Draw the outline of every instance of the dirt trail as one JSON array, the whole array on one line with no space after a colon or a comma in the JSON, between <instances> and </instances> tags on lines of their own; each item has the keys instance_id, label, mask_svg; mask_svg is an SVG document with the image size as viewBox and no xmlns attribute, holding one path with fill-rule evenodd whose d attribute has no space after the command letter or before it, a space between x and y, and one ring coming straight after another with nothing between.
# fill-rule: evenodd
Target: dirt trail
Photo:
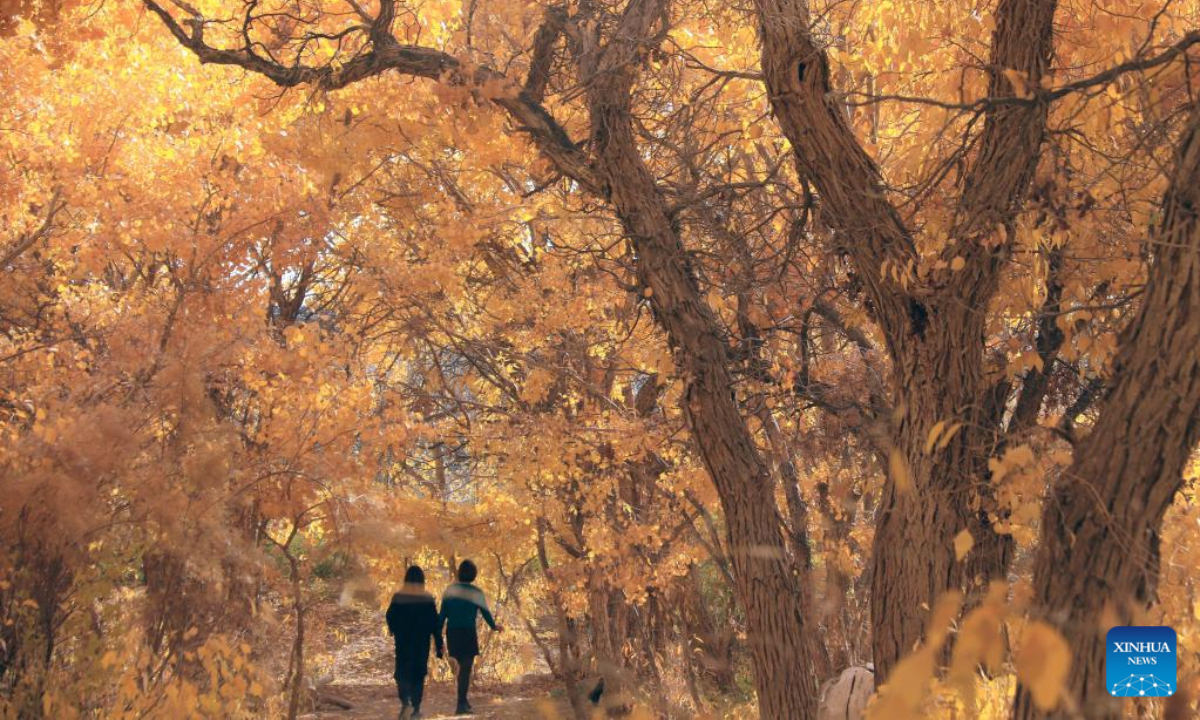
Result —
<instances>
[{"instance_id":1,"label":"dirt trail","mask_svg":"<svg viewBox=\"0 0 1200 720\"><path fill-rule=\"evenodd\" d=\"M335 696L352 704L351 709L339 709L324 701L315 711L300 716L305 720L381 720L397 718L399 710L396 688L391 679L393 651L390 639L380 634L378 618L360 609L321 607L329 622L328 629L337 630L338 638L324 638L333 657L333 677L323 678L321 696ZM566 718L569 712L554 679L548 675L528 675L511 684L473 683L470 698L475 711L473 718L504 720ZM427 679L422 714L426 720L454 717L455 697L453 681L445 663L431 658L430 675Z\"/></svg>"},{"instance_id":2,"label":"dirt trail","mask_svg":"<svg viewBox=\"0 0 1200 720\"><path fill-rule=\"evenodd\" d=\"M551 697L552 679L542 676L537 676L519 684L477 687L472 690L471 700L475 711L473 718L504 720L551 718L566 718L565 706ZM399 705L394 685L346 685L334 684L329 687L332 692L354 705L350 710L322 709L317 712L301 716L305 720L380 720L397 718ZM452 712L455 700L452 681L447 680L428 682L421 715L428 720L454 717Z\"/></svg>"}]
</instances>

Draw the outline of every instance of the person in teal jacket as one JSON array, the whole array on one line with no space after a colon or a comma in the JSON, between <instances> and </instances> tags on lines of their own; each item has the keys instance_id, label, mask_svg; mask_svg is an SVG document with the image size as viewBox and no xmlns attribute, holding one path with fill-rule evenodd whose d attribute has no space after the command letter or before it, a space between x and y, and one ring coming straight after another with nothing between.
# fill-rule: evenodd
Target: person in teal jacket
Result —
<instances>
[{"instance_id":1,"label":"person in teal jacket","mask_svg":"<svg viewBox=\"0 0 1200 720\"><path fill-rule=\"evenodd\" d=\"M457 690L457 705L456 714L470 714L472 710L467 697L474 661L479 654L479 646L476 625L480 615L493 631L502 632L504 627L497 625L487 605L486 598L482 590L473 584L477 576L477 568L471 560L464 560L460 565L457 572L458 581L447 587L443 594L438 619L438 630L439 634L444 623L448 653L455 663Z\"/></svg>"}]
</instances>

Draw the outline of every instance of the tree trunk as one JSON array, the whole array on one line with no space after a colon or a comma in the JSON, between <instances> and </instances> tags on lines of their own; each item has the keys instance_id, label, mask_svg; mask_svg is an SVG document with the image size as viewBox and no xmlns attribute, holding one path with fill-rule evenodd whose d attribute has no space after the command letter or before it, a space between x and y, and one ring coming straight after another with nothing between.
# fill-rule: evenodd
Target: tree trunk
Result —
<instances>
[{"instance_id":1,"label":"tree trunk","mask_svg":"<svg viewBox=\"0 0 1200 720\"><path fill-rule=\"evenodd\" d=\"M553 569L550 564L545 539L547 523L546 519L539 517L537 521L537 557L548 587L558 625L559 656L556 664L558 678L562 682L576 720L586 720L589 716L580 685L584 679L582 657L579 646L577 624L566 611Z\"/></svg>"},{"instance_id":2,"label":"tree trunk","mask_svg":"<svg viewBox=\"0 0 1200 720\"><path fill-rule=\"evenodd\" d=\"M303 602L303 590L298 559L290 552L290 537L288 544L281 547L289 564L295 619L295 634L289 667L291 689L287 716L288 720L295 720L299 715L301 700L304 693L305 671L304 645L305 641L305 612Z\"/></svg>"},{"instance_id":3,"label":"tree trunk","mask_svg":"<svg viewBox=\"0 0 1200 720\"><path fill-rule=\"evenodd\" d=\"M892 476L880 509L873 567L872 622L877 677L881 685L894 665L920 639L928 610L943 592L965 585L966 590L1002 570L1011 554L1011 540L993 533L978 488L986 487L986 460L993 443L988 436L993 423L978 425L991 392L982 381L983 329L987 306L996 291L1007 250L985 242L997 228L1009 223L1022 206L1037 164L1047 116L1046 103L997 104L989 108L963 187L942 262L960 261L960 271L935 271L925 280L912 276L923 263L911 231L892 202L878 166L858 141L832 88L828 56L810 31L813 21L807 0L756 0L762 43L762 69L774 115L793 148L799 174L816 188L836 243L847 251L893 358L897 416L891 439ZM1022 73L1030 87L1039 87L1051 60L1055 0L1001 0L997 5L989 74L989 97L1023 95L1005 74L1009 69ZM946 447L929 456L923 451L930 431L939 421L964 423ZM965 528L975 536L976 548L963 564L956 561L952 539Z\"/></svg>"},{"instance_id":4,"label":"tree trunk","mask_svg":"<svg viewBox=\"0 0 1200 720\"><path fill-rule=\"evenodd\" d=\"M913 351L901 353L894 369L898 411L892 435L891 481L885 486L874 539L871 616L877 678L887 678L898 660L913 650L923 635L929 611L942 593L957 587L966 590L969 600L987 586L989 579L1004 577L1013 551L1012 537L996 535L987 513L996 509L988 478L987 460L994 442L997 423L979 399L987 395L989 387L983 375L984 317L975 308L951 303L928 306L930 315L920 341L914 344ZM954 538L966 529L976 543L962 562L956 558ZM931 432L940 423L939 441L957 426L944 447L927 449Z\"/></svg>"},{"instance_id":5,"label":"tree trunk","mask_svg":"<svg viewBox=\"0 0 1200 720\"><path fill-rule=\"evenodd\" d=\"M696 446L717 489L726 518L730 550L740 600L745 610L761 715L765 718L813 718L817 691L801 590L792 572L787 550L781 535L782 522L773 494L773 484L735 401L727 351L718 326L685 265L685 251L661 207L652 207L653 182L639 160L631 165L619 160L605 164L613 201L631 237L638 257L638 276L673 347L677 364L686 381L684 407ZM631 143L629 157L638 158L636 149Z\"/></svg>"},{"instance_id":6,"label":"tree trunk","mask_svg":"<svg viewBox=\"0 0 1200 720\"><path fill-rule=\"evenodd\" d=\"M606 49L583 74L590 78L588 99L597 172L603 193L613 206L637 254L637 279L670 343L679 373L685 380L684 410L696 447L716 487L724 511L738 595L745 612L760 713L763 718L815 718L817 699L812 625L781 531L783 523L775 500L770 472L759 453L735 397L728 346L709 305L703 300L678 231L668 214L665 201L645 163L633 133L630 90L639 53L663 11L658 2L631 2Z\"/></svg>"},{"instance_id":7,"label":"tree trunk","mask_svg":"<svg viewBox=\"0 0 1200 720\"><path fill-rule=\"evenodd\" d=\"M772 455L772 459L778 479L782 486L789 517L787 538L793 554L792 562L799 566L800 590L803 594L803 606L815 612L817 608L811 575L813 564L812 550L809 543L808 522L808 506L800 492L798 471L789 451L788 445L770 409L761 403L756 413L764 429ZM833 666L826 642L814 643L812 655L814 670L820 680L828 679L839 669ZM816 615L812 615L812 627L817 628Z\"/></svg>"},{"instance_id":8,"label":"tree trunk","mask_svg":"<svg viewBox=\"0 0 1200 720\"><path fill-rule=\"evenodd\" d=\"M1086 718L1114 718L1122 716L1122 702L1108 693L1104 681L1105 631L1097 622L1106 606L1127 624L1134 611L1152 601L1158 578L1158 541L1163 515L1182 485L1183 470L1200 434L1200 237L1200 111L1195 107L1180 143L1179 157L1163 203L1162 222L1152 236L1154 257L1142 307L1123 334L1108 392L1101 402L1099 418L1091 433L1076 447L1074 464L1060 477L1043 510L1042 540L1035 563L1036 613L1059 628L1073 651L1066 691L1070 701L1047 713L1036 707L1026 687L1018 687L1013 713L1018 720L1064 716L1075 703Z\"/></svg>"},{"instance_id":9,"label":"tree trunk","mask_svg":"<svg viewBox=\"0 0 1200 720\"><path fill-rule=\"evenodd\" d=\"M820 512L825 524L824 542L825 578L821 609L825 631L828 638L825 643L830 665L837 673L857 662L860 655L857 649L867 644L852 641L848 623L849 610L847 606L851 578L844 572L837 559L839 548L843 543L852 544L851 534L857 509L857 500L852 504L843 501L840 507L835 507L828 483L820 482L817 489Z\"/></svg>"}]
</instances>

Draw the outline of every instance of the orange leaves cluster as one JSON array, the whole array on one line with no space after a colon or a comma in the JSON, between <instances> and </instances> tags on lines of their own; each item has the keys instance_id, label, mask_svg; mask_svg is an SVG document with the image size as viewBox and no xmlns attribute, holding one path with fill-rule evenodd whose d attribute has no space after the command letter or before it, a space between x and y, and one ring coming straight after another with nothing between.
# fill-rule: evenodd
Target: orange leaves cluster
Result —
<instances>
[{"instance_id":1,"label":"orange leaves cluster","mask_svg":"<svg viewBox=\"0 0 1200 720\"><path fill-rule=\"evenodd\" d=\"M1066 641L1059 630L1045 621L1023 621L1020 608L1009 603L1007 585L994 581L980 602L955 624L962 600L958 593L948 593L937 603L931 615L925 642L901 661L868 710L868 717L895 719L931 717L1007 717L1011 686L1002 678L1007 670L1029 689L1037 707L1048 712L1074 700L1063 692L1072 660ZM949 664L941 674L938 666L943 644L950 643ZM1013 650L1010 657L1008 637L1013 637Z\"/></svg>"},{"instance_id":2,"label":"orange leaves cluster","mask_svg":"<svg viewBox=\"0 0 1200 720\"><path fill-rule=\"evenodd\" d=\"M1 42L0 196L0 372L0 470L8 480L0 505L5 550L4 567L69 565L64 596L106 600L150 548L179 560L184 578L221 591L250 577L279 584L283 539L293 535L304 571L336 549L361 551L382 585L411 557L434 561L475 553L506 569L548 566L513 592L556 599L574 616L605 592L635 604L679 588L679 579L722 553L721 516L680 414L682 383L664 338L654 327L626 235L603 205L557 174L492 102L517 97L542 3L432 1L397 14L396 38L452 51L460 61L438 81L379 76L330 94L268 86L227 67L202 67L134 3L63 8L61 25L19 20ZM913 492L916 457L886 446L878 469L869 447L880 399L893 391L861 285L835 251L822 204L794 175L762 88L757 30L740 7L686 2L672 8L666 43L646 55L632 103L643 161L655 178L700 290L728 343L739 402L772 470L814 499L819 571L854 576L865 564L868 531L853 507L887 475L900 492ZM1181 62L1170 62L1143 83L1115 82L1057 103L1027 212L977 241L990 251L1013 245L987 325L988 380L1012 382L1056 373L1045 407L1064 408L1083 385L1107 375L1116 335L1143 278L1142 238L1161 188L1165 147L1156 128L1189 91ZM881 261L878 272L909 290L973 272L977 248L950 245L966 130L993 90L1023 98L1098 72L1133 55L1194 27L1194 2L1163 13L1134 0L1080 7L1062 27L1053 76L1036 89L1020 71L982 67L995 19L975 4L886 1L830 5L818 21L833 62L833 101L878 163L887 190L918 235L916 258ZM954 626L963 599L951 596L934 608L928 642L897 670L876 711L892 718L921 711L945 640L956 637L947 682L968 707L977 705L977 667L1003 665L1004 595L996 589ZM208 22L207 42L342 69L368 43L356 8L266 0L254 24ZM1033 427L988 463L1000 530L1032 545L1044 484L1070 456ZM1023 631L1014 670L1042 706L1056 704L1067 667L1056 631L1034 622ZM581 89L588 82L558 56L544 105L583 155L595 151ZM957 446L964 426L947 416L915 441L929 459ZM178 684L173 701L218 713L234 701ZM228 648L215 650L235 672L213 675L239 696L259 697ZM1175 615L1196 606L1191 581L1166 578ZM1180 567L1195 565L1182 511L1172 525ZM13 572L11 604L34 612L33 582ZM970 560L977 538L963 529L951 541L958 562ZM1046 316L1063 339L1055 355L1037 344ZM200 0L192 5L207 18L227 17L227 3ZM108 645L97 666L124 687Z\"/></svg>"},{"instance_id":3,"label":"orange leaves cluster","mask_svg":"<svg viewBox=\"0 0 1200 720\"><path fill-rule=\"evenodd\" d=\"M0 421L3 528L5 603L50 589L49 603L66 617L94 601L110 637L80 623L63 624L64 639L128 655L114 644L140 618L120 615L110 595L130 582L130 559L152 551L178 560L188 587L220 594L253 578L277 580L263 548L251 542L261 528L299 522L319 545L322 533L392 510L348 501L371 483L381 448L406 446L405 408L381 399L375 373L384 352L365 341L350 307L370 292L354 281L344 210L331 202L322 168L339 165L340 157L308 153L323 115L297 96L274 102L278 113L260 114L258 92L178 59L179 48L120 5L69 18L95 31L62 47L51 46L35 28L0 41L0 52L11 68L0 82L9 101L1 111L0 215L7 220L0 251L46 222L48 230L0 267L0 354L6 379ZM120 692L96 696L114 716L140 715L155 704L180 717L198 708L212 716L229 716L265 699L261 682L247 679L247 651L216 647L219 638L198 637L201 655L180 661L212 668L211 685L176 682L152 691L141 674L163 659L132 652L129 666L78 663L62 671L51 715L66 717L83 707L85 672L111 679ZM372 157L344 163L345 177L359 179ZM66 584L52 584L38 573L66 567ZM16 633L36 633L37 624L8 617ZM146 608L152 600L134 596L132 606Z\"/></svg>"}]
</instances>

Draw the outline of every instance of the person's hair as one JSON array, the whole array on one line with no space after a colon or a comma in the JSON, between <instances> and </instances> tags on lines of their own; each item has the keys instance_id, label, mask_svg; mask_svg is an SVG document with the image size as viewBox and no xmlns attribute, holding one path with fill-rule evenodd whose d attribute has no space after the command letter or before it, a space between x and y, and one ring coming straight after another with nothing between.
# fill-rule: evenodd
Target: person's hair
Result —
<instances>
[{"instance_id":1,"label":"person's hair","mask_svg":"<svg viewBox=\"0 0 1200 720\"><path fill-rule=\"evenodd\" d=\"M463 560L458 568L457 575L458 581L466 583L471 583L476 579L478 572L476 565L470 560Z\"/></svg>"},{"instance_id":2,"label":"person's hair","mask_svg":"<svg viewBox=\"0 0 1200 720\"><path fill-rule=\"evenodd\" d=\"M412 564L407 570L404 577L405 584L419 584L423 585L425 582L425 575L421 567Z\"/></svg>"}]
</instances>

